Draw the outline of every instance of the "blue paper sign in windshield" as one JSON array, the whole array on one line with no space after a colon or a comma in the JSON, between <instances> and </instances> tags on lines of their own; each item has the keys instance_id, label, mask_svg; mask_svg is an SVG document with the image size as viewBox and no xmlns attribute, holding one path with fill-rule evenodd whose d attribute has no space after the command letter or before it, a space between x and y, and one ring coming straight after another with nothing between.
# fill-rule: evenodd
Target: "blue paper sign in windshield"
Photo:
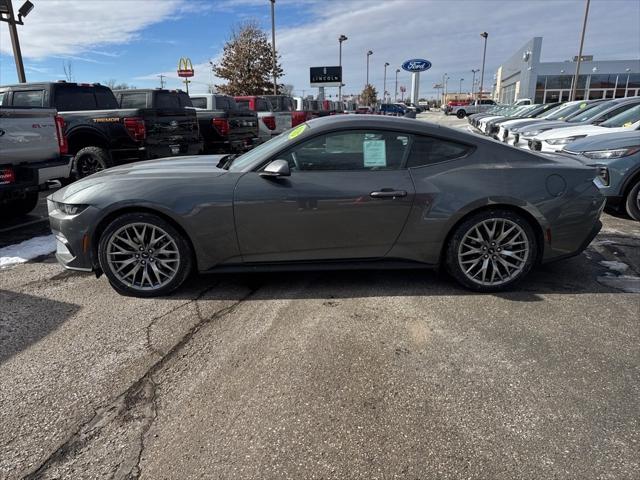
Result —
<instances>
[{"instance_id":1,"label":"blue paper sign in windshield","mask_svg":"<svg viewBox=\"0 0 640 480\"><path fill-rule=\"evenodd\" d=\"M402 64L402 68L406 71L413 72L419 72L424 71L430 69L432 65L430 61L422 59L411 59L406 61Z\"/></svg>"}]
</instances>

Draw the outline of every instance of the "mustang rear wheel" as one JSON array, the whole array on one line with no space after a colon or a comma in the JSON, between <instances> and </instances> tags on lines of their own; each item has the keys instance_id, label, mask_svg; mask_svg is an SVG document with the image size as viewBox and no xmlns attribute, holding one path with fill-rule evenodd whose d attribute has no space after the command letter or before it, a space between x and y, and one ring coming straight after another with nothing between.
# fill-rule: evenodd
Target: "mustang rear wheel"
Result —
<instances>
[{"instance_id":1,"label":"mustang rear wheel","mask_svg":"<svg viewBox=\"0 0 640 480\"><path fill-rule=\"evenodd\" d=\"M121 216L108 225L100 240L98 252L101 267L114 289L123 294L144 297L149 297L165 295L179 287L188 276L192 268L192 253L188 242L170 223L155 215L144 213L132 213Z\"/></svg>"},{"instance_id":2,"label":"mustang rear wheel","mask_svg":"<svg viewBox=\"0 0 640 480\"><path fill-rule=\"evenodd\" d=\"M503 210L481 212L464 221L456 230L448 246L446 262L449 271L459 283L471 289L479 291L497 291L509 288L526 276L534 264L537 254L537 245L535 235L527 220L510 211Z\"/></svg>"}]
</instances>

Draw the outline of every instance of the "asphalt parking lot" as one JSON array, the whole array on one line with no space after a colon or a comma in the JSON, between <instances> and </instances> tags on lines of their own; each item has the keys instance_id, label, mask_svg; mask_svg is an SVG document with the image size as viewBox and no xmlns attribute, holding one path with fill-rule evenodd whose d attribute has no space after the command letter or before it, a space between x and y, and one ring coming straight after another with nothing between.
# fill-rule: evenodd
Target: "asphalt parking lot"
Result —
<instances>
[{"instance_id":1,"label":"asphalt parking lot","mask_svg":"<svg viewBox=\"0 0 640 480\"><path fill-rule=\"evenodd\" d=\"M637 479L640 443L640 223L606 213L603 230L583 255L539 268L513 292L491 295L470 294L442 273L419 271L340 272L198 276L169 298L146 300L117 296L105 278L62 270L50 254L0 270L0 478L91 478L392 479ZM42 204L27 225L0 226L1 247L47 233ZM420 118L466 129L466 122L431 111Z\"/></svg>"}]
</instances>

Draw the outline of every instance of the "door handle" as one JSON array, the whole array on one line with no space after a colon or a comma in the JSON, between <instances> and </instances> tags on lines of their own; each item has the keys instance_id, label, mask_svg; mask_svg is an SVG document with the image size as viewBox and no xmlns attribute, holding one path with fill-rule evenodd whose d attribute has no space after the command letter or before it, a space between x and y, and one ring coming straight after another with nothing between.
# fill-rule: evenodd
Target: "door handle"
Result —
<instances>
[{"instance_id":1,"label":"door handle","mask_svg":"<svg viewBox=\"0 0 640 480\"><path fill-rule=\"evenodd\" d=\"M379 191L374 191L370 193L370 197L375 198L390 198L403 197L407 196L407 192L402 190L383 189Z\"/></svg>"}]
</instances>

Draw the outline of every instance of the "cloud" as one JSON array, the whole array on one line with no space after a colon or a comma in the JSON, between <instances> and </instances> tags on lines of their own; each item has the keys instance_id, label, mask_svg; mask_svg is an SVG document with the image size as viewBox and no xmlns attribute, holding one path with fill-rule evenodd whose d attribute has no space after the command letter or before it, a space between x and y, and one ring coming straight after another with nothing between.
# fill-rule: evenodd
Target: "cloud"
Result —
<instances>
[{"instance_id":1,"label":"cloud","mask_svg":"<svg viewBox=\"0 0 640 480\"><path fill-rule=\"evenodd\" d=\"M113 1L65 0L48 0L35 2L35 8L25 20L25 25L19 26L22 51L24 58L39 59L55 55L75 55L92 50L98 46L102 47L127 43L137 38L141 30L148 26L171 17L180 12L182 0L117 0ZM12 51L7 28L3 22L3 27L0 31L0 52L11 55Z\"/></svg>"}]
</instances>

